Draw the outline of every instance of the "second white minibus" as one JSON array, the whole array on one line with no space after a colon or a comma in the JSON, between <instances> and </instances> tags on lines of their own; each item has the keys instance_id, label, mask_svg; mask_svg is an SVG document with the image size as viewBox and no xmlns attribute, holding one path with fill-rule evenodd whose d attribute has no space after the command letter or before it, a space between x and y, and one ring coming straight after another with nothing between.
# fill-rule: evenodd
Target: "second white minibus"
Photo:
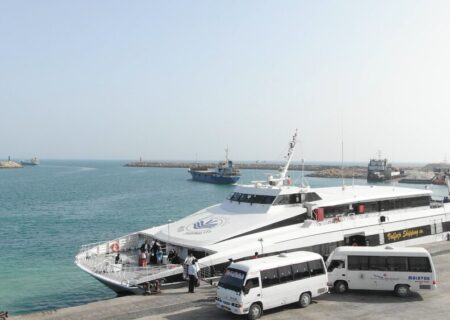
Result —
<instances>
[{"instance_id":1,"label":"second white minibus","mask_svg":"<svg viewBox=\"0 0 450 320\"><path fill-rule=\"evenodd\" d=\"M423 248L399 247L383 246L385 247L338 247L331 254L327 260L328 273L329 277L329 286L334 287L336 293L345 293L347 289L378 290L394 291L399 296L403 297L408 295L410 290L415 291L422 289L434 289L436 286L436 275L434 266L429 252Z\"/></svg>"},{"instance_id":2,"label":"second white minibus","mask_svg":"<svg viewBox=\"0 0 450 320\"><path fill-rule=\"evenodd\" d=\"M293 252L290 253L233 263L228 267L218 283L216 302L216 306L236 314L248 314L248 318L252 320L260 317L265 310L288 304L297 302L301 308L309 305L312 298L328 292L327 279L327 273L324 261L320 255L310 252Z\"/></svg>"}]
</instances>

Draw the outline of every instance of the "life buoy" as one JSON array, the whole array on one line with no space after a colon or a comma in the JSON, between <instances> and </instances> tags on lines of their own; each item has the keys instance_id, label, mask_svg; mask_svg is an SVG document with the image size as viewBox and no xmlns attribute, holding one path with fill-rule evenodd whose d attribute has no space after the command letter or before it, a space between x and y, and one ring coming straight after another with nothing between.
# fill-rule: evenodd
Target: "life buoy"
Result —
<instances>
[{"instance_id":1,"label":"life buoy","mask_svg":"<svg viewBox=\"0 0 450 320\"><path fill-rule=\"evenodd\" d=\"M119 252L119 244L116 242L114 242L110 247L113 252Z\"/></svg>"}]
</instances>

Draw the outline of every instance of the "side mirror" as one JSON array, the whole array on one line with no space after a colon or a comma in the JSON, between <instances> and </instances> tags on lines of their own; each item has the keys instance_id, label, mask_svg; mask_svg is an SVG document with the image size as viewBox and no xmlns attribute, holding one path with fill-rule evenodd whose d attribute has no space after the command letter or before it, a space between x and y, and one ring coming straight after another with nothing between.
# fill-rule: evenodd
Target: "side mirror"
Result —
<instances>
[{"instance_id":1,"label":"side mirror","mask_svg":"<svg viewBox=\"0 0 450 320\"><path fill-rule=\"evenodd\" d=\"M245 286L244 285L243 292L245 295L249 293L250 288L249 288Z\"/></svg>"}]
</instances>

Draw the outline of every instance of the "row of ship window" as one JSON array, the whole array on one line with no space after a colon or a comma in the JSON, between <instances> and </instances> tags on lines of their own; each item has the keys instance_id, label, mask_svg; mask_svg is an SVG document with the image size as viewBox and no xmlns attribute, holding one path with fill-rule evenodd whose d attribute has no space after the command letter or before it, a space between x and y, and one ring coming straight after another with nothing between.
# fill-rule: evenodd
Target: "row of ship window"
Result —
<instances>
[{"instance_id":1,"label":"row of ship window","mask_svg":"<svg viewBox=\"0 0 450 320\"><path fill-rule=\"evenodd\" d=\"M431 265L429 259L426 257L401 257L397 256L393 257L377 256L348 256L348 270L363 270L386 271L399 271L422 272L431 272Z\"/></svg>"},{"instance_id":2,"label":"row of ship window","mask_svg":"<svg viewBox=\"0 0 450 320\"><path fill-rule=\"evenodd\" d=\"M333 217L337 215L351 213L351 212L360 213L381 212L385 211L426 206L430 206L431 198L428 196L422 196L420 197L404 198L353 204L347 204L328 207L324 207L325 218ZM234 192L226 199L240 203L261 204L278 205L297 204L314 201L321 200L320 196L313 192L307 193L302 193L274 196L249 194ZM357 210L363 206L363 212Z\"/></svg>"},{"instance_id":3,"label":"row of ship window","mask_svg":"<svg viewBox=\"0 0 450 320\"><path fill-rule=\"evenodd\" d=\"M341 214L346 214L350 212L355 212L359 209L357 209L359 205L363 205L365 213L375 212L379 212L409 208L425 206L429 206L432 199L428 196L422 196L420 197L405 198L399 199L394 199L379 201L362 203L354 204L347 204L329 207L324 207L325 217L332 217ZM357 212L358 213L363 213L363 212Z\"/></svg>"},{"instance_id":4,"label":"row of ship window","mask_svg":"<svg viewBox=\"0 0 450 320\"><path fill-rule=\"evenodd\" d=\"M291 204L301 204L299 203L321 200L321 198L317 194L313 192L307 193L300 193L284 195L280 195L276 197L268 195L261 195L249 194L234 192L227 199L231 201L235 201L239 203L262 204L282 205Z\"/></svg>"},{"instance_id":5,"label":"row of ship window","mask_svg":"<svg viewBox=\"0 0 450 320\"><path fill-rule=\"evenodd\" d=\"M262 287L268 287L284 283L291 281L294 281L315 276L320 275L325 273L325 269L322 261L318 259L319 260L315 260L302 263L285 266L261 271L261 275Z\"/></svg>"}]
</instances>

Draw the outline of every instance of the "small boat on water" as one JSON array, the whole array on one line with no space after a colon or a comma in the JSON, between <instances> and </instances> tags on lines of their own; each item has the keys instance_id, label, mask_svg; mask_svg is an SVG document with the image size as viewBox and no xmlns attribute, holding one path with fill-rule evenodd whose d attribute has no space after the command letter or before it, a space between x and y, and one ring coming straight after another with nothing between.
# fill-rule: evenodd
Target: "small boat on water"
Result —
<instances>
[{"instance_id":1,"label":"small boat on water","mask_svg":"<svg viewBox=\"0 0 450 320\"><path fill-rule=\"evenodd\" d=\"M219 184L232 184L237 182L240 178L240 174L239 170L235 168L232 161L228 159L228 148L224 151L226 151L226 158L224 162L219 162L218 166L214 169L210 169L205 166L198 165L189 169L188 171L191 175L193 180L198 181Z\"/></svg>"},{"instance_id":2,"label":"small boat on water","mask_svg":"<svg viewBox=\"0 0 450 320\"><path fill-rule=\"evenodd\" d=\"M368 169L367 180L369 182L381 182L399 178L403 176L403 173L399 169L392 167L390 162L389 164L387 159L371 159L368 165Z\"/></svg>"},{"instance_id":3,"label":"small boat on water","mask_svg":"<svg viewBox=\"0 0 450 320\"><path fill-rule=\"evenodd\" d=\"M31 158L33 159L28 160L24 160L20 162L23 166L27 165L28 166L32 166L39 165L40 163L39 159L36 157Z\"/></svg>"}]
</instances>

